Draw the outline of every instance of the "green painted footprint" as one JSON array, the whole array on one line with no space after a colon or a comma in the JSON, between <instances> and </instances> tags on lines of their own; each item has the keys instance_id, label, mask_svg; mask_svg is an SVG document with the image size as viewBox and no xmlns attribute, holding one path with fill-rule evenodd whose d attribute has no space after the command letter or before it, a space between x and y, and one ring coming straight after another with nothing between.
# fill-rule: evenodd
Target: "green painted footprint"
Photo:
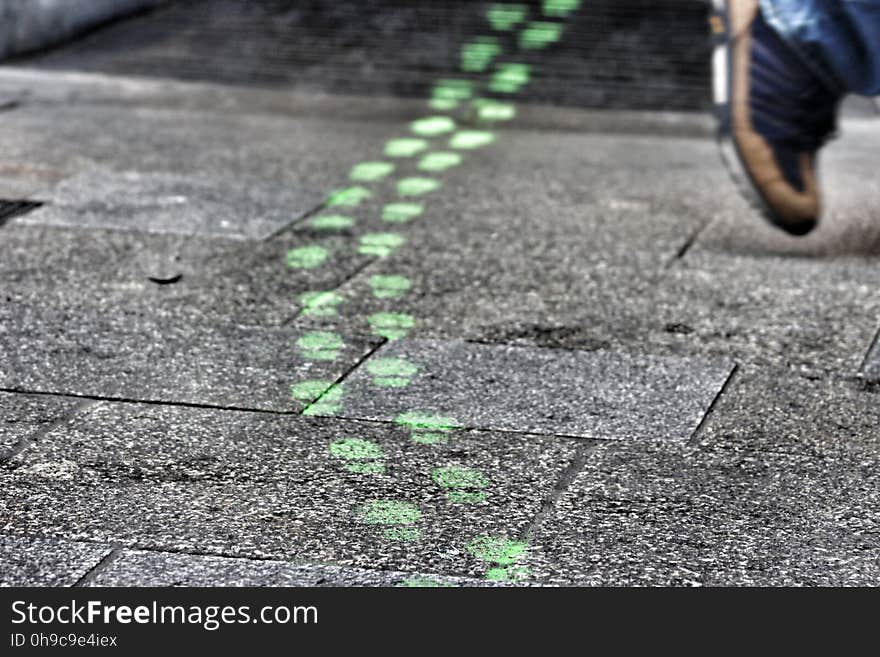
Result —
<instances>
[{"instance_id":1,"label":"green painted footprint","mask_svg":"<svg viewBox=\"0 0 880 657\"><path fill-rule=\"evenodd\" d=\"M372 192L364 187L357 186L333 192L324 203L329 207L336 207L340 206L347 207L353 207L358 205L363 201L372 197Z\"/></svg>"},{"instance_id":2,"label":"green painted footprint","mask_svg":"<svg viewBox=\"0 0 880 657\"><path fill-rule=\"evenodd\" d=\"M475 504L486 500L486 493L483 489L487 488L488 480L481 471L473 468L454 466L436 468L432 474L432 478L438 485L447 490L447 500L453 503Z\"/></svg>"},{"instance_id":3,"label":"green painted footprint","mask_svg":"<svg viewBox=\"0 0 880 657\"><path fill-rule=\"evenodd\" d=\"M342 409L342 401L344 393L343 384L337 384L323 381L319 383L329 383L329 387L312 403L303 410L303 415L310 416L328 416L337 415ZM304 382L310 384L314 384L319 382Z\"/></svg>"},{"instance_id":4,"label":"green painted footprint","mask_svg":"<svg viewBox=\"0 0 880 657\"><path fill-rule=\"evenodd\" d=\"M424 213L424 206L416 203L392 203L384 206L382 217L383 221L393 223L406 223L419 216Z\"/></svg>"},{"instance_id":5,"label":"green painted footprint","mask_svg":"<svg viewBox=\"0 0 880 657\"><path fill-rule=\"evenodd\" d=\"M448 111L456 108L460 101L466 100L472 97L473 91L473 84L470 80L456 79L440 79L433 89L430 104L432 108L443 111Z\"/></svg>"},{"instance_id":6,"label":"green painted footprint","mask_svg":"<svg viewBox=\"0 0 880 657\"><path fill-rule=\"evenodd\" d=\"M344 299L339 293L332 291L315 291L313 292L307 292L299 296L298 302L301 307L300 316L322 317L335 316L338 314L337 307Z\"/></svg>"},{"instance_id":7,"label":"green painted footprint","mask_svg":"<svg viewBox=\"0 0 880 657\"><path fill-rule=\"evenodd\" d=\"M446 116L434 116L425 118L415 121L410 124L411 131L415 134L424 137L433 137L454 131L456 127L454 120Z\"/></svg>"},{"instance_id":8,"label":"green painted footprint","mask_svg":"<svg viewBox=\"0 0 880 657\"><path fill-rule=\"evenodd\" d=\"M343 215L333 214L331 215L324 215L313 217L308 224L312 229L320 231L338 231L347 229L355 225L355 218Z\"/></svg>"},{"instance_id":9,"label":"green painted footprint","mask_svg":"<svg viewBox=\"0 0 880 657\"><path fill-rule=\"evenodd\" d=\"M380 312L368 317L368 323L370 324L373 334L392 340L400 339L406 336L415 325L415 319L410 315L402 313Z\"/></svg>"},{"instance_id":10,"label":"green painted footprint","mask_svg":"<svg viewBox=\"0 0 880 657\"><path fill-rule=\"evenodd\" d=\"M408 502L384 499L369 501L358 510L359 518L366 524L384 527L382 534L387 540L402 541L409 541L416 540L421 537L421 530L416 526L422 516L421 511L414 505Z\"/></svg>"},{"instance_id":11,"label":"green painted footprint","mask_svg":"<svg viewBox=\"0 0 880 657\"><path fill-rule=\"evenodd\" d=\"M517 25L523 22L527 16L528 10L527 6L522 4L494 4L487 11L487 19L494 30L501 31L510 31Z\"/></svg>"},{"instance_id":12,"label":"green painted footprint","mask_svg":"<svg viewBox=\"0 0 880 657\"><path fill-rule=\"evenodd\" d=\"M487 70L493 60L503 51L497 38L493 37L479 37L473 41L464 45L461 50L461 69L466 72L472 73L477 72L483 72Z\"/></svg>"},{"instance_id":13,"label":"green painted footprint","mask_svg":"<svg viewBox=\"0 0 880 657\"><path fill-rule=\"evenodd\" d=\"M428 149L428 143L425 139L407 138L401 138L387 141L384 152L387 157L411 157Z\"/></svg>"},{"instance_id":14,"label":"green painted footprint","mask_svg":"<svg viewBox=\"0 0 880 657\"><path fill-rule=\"evenodd\" d=\"M580 8L581 4L581 0L544 0L543 5L543 13L548 17L566 18L570 14Z\"/></svg>"},{"instance_id":15,"label":"green painted footprint","mask_svg":"<svg viewBox=\"0 0 880 657\"><path fill-rule=\"evenodd\" d=\"M463 158L460 154L448 152L434 152L426 155L422 158L418 166L420 170L432 172L440 172L445 171L460 164Z\"/></svg>"},{"instance_id":16,"label":"green painted footprint","mask_svg":"<svg viewBox=\"0 0 880 657\"><path fill-rule=\"evenodd\" d=\"M369 233L361 237L358 252L363 255L382 257L387 257L405 242L405 238L401 235L396 233Z\"/></svg>"},{"instance_id":17,"label":"green painted footprint","mask_svg":"<svg viewBox=\"0 0 880 657\"><path fill-rule=\"evenodd\" d=\"M380 299L388 299L401 297L409 291L412 285L411 281L407 277L399 275L374 275L368 280L374 297Z\"/></svg>"},{"instance_id":18,"label":"green painted footprint","mask_svg":"<svg viewBox=\"0 0 880 657\"><path fill-rule=\"evenodd\" d=\"M516 116L516 107L511 103L500 102L492 99L477 99L473 103L478 118L483 121L492 122L513 120Z\"/></svg>"},{"instance_id":19,"label":"green painted footprint","mask_svg":"<svg viewBox=\"0 0 880 657\"><path fill-rule=\"evenodd\" d=\"M494 564L487 571L485 578L496 581L520 581L528 578L532 574L527 567L516 565L516 561L524 555L528 546L525 542L511 541L501 537L479 536L467 546L467 551L482 561Z\"/></svg>"},{"instance_id":20,"label":"green painted footprint","mask_svg":"<svg viewBox=\"0 0 880 657\"><path fill-rule=\"evenodd\" d=\"M305 246L289 250L286 255L286 263L289 268L294 269L313 269L322 265L328 258L330 253L328 249L320 246Z\"/></svg>"},{"instance_id":21,"label":"green painted footprint","mask_svg":"<svg viewBox=\"0 0 880 657\"><path fill-rule=\"evenodd\" d=\"M490 144L495 141L495 136L492 132L471 130L457 132L450 141L450 146L456 149L471 150L480 148Z\"/></svg>"},{"instance_id":22,"label":"green painted footprint","mask_svg":"<svg viewBox=\"0 0 880 657\"><path fill-rule=\"evenodd\" d=\"M490 90L497 93L515 93L519 91L521 87L529 83L531 75L531 68L529 65L520 63L506 63L498 66L490 81Z\"/></svg>"},{"instance_id":23,"label":"green painted footprint","mask_svg":"<svg viewBox=\"0 0 880 657\"><path fill-rule=\"evenodd\" d=\"M404 358L391 357L373 359L367 362L366 369L372 376L372 384L382 387L402 388L409 385L412 379L419 371L418 367Z\"/></svg>"},{"instance_id":24,"label":"green painted footprint","mask_svg":"<svg viewBox=\"0 0 880 657\"><path fill-rule=\"evenodd\" d=\"M411 196L420 196L434 191L442 187L439 181L429 178L415 177L406 178L398 182L397 189L399 195L404 197Z\"/></svg>"},{"instance_id":25,"label":"green painted footprint","mask_svg":"<svg viewBox=\"0 0 880 657\"><path fill-rule=\"evenodd\" d=\"M350 179L355 181L368 182L372 182L380 180L386 177L394 171L395 167L392 163L378 161L361 162L355 166L350 173Z\"/></svg>"},{"instance_id":26,"label":"green painted footprint","mask_svg":"<svg viewBox=\"0 0 880 657\"><path fill-rule=\"evenodd\" d=\"M435 445L447 442L450 433L460 427L459 423L453 418L436 414L430 411L413 411L400 414L394 419L395 423L410 430L412 442L423 445Z\"/></svg>"},{"instance_id":27,"label":"green painted footprint","mask_svg":"<svg viewBox=\"0 0 880 657\"><path fill-rule=\"evenodd\" d=\"M372 441L356 438L344 438L330 442L329 451L332 456L343 461L345 469L349 472L357 474L383 474L386 468L383 460L384 454L380 446Z\"/></svg>"},{"instance_id":28,"label":"green painted footprint","mask_svg":"<svg viewBox=\"0 0 880 657\"><path fill-rule=\"evenodd\" d=\"M290 391L291 397L306 404L310 404L319 398L334 385L334 382L329 380L306 380L290 386Z\"/></svg>"},{"instance_id":29,"label":"green painted footprint","mask_svg":"<svg viewBox=\"0 0 880 657\"><path fill-rule=\"evenodd\" d=\"M307 360L324 361L332 361L337 359L341 349L345 346L341 337L336 333L324 331L314 331L305 334L298 339L296 343L303 358Z\"/></svg>"},{"instance_id":30,"label":"green painted footprint","mask_svg":"<svg viewBox=\"0 0 880 657\"><path fill-rule=\"evenodd\" d=\"M527 27L520 32L520 39L519 44L522 49L542 49L551 43L555 43L560 40L562 33L562 25L558 23L542 21L533 21L527 25Z\"/></svg>"}]
</instances>

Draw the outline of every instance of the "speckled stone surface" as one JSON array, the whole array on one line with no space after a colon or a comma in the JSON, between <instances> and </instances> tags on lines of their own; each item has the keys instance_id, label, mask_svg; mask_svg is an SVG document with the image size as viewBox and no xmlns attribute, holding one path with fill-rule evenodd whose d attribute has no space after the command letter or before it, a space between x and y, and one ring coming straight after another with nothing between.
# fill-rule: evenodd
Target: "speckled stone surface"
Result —
<instances>
[{"instance_id":1,"label":"speckled stone surface","mask_svg":"<svg viewBox=\"0 0 880 657\"><path fill-rule=\"evenodd\" d=\"M686 440L691 436L732 371L732 363L687 359L655 358L603 352L583 352L423 340L405 340L389 343L346 379L340 415L352 418L390 421L411 409L432 408L468 427L618 440ZM401 387L383 385L370 370L373 359L403 359L415 368L411 377Z\"/></svg>"},{"instance_id":2,"label":"speckled stone surface","mask_svg":"<svg viewBox=\"0 0 880 657\"><path fill-rule=\"evenodd\" d=\"M296 563L268 560L255 560L132 550L123 550L89 582L88 586L128 587L132 586L241 587L450 587L493 585L485 580L459 578L393 571L381 571L316 564Z\"/></svg>"},{"instance_id":3,"label":"speckled stone surface","mask_svg":"<svg viewBox=\"0 0 880 657\"><path fill-rule=\"evenodd\" d=\"M0 392L0 460L7 458L11 451L17 449L24 442L34 438L74 412L77 404L76 400L49 396L34 396L5 393Z\"/></svg>"},{"instance_id":4,"label":"speckled stone surface","mask_svg":"<svg viewBox=\"0 0 880 657\"><path fill-rule=\"evenodd\" d=\"M72 540L113 541L131 547L231 556L307 560L374 569L481 577L497 565L480 559L467 548L480 537L519 542L579 452L576 440L463 431L419 432L404 426L188 408L103 403L80 415L62 431L52 432L0 468L0 511L13 531L62 535Z\"/></svg>"},{"instance_id":5,"label":"speckled stone surface","mask_svg":"<svg viewBox=\"0 0 880 657\"><path fill-rule=\"evenodd\" d=\"M0 587L29 587L72 586L99 564L102 559L111 552L110 546L70 541L60 539L8 534L0 534Z\"/></svg>"}]
</instances>

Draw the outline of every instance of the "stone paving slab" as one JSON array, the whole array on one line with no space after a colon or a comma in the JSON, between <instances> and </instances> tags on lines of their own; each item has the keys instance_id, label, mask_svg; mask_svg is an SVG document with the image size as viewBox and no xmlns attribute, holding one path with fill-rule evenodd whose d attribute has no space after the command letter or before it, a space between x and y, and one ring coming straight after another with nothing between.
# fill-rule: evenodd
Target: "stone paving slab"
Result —
<instances>
[{"instance_id":1,"label":"stone paving slab","mask_svg":"<svg viewBox=\"0 0 880 657\"><path fill-rule=\"evenodd\" d=\"M343 398L338 412L328 414L361 419L391 421L412 409L433 408L464 426L475 428L617 440L687 440L695 430L732 371L733 363L627 355L613 352L582 352L428 340L400 340L385 345L345 380Z\"/></svg>"},{"instance_id":2,"label":"stone paving slab","mask_svg":"<svg viewBox=\"0 0 880 657\"><path fill-rule=\"evenodd\" d=\"M291 396L290 386L302 380L336 380L371 350L379 341L335 335L318 334L319 345L300 343L309 336L299 329L271 329L196 326L160 319L131 318L124 315L74 315L61 311L8 303L0 311L3 329L0 333L0 386L16 390L146 401L158 401L291 412L303 409L303 402Z\"/></svg>"},{"instance_id":3,"label":"stone paving slab","mask_svg":"<svg viewBox=\"0 0 880 657\"><path fill-rule=\"evenodd\" d=\"M535 534L532 567L539 579L583 585L876 585L880 582L880 553L878 499L880 465L875 454L869 456L828 458L751 449L745 444L741 451L705 447L697 451L674 448L667 444L647 444L598 447Z\"/></svg>"},{"instance_id":4,"label":"stone paving slab","mask_svg":"<svg viewBox=\"0 0 880 657\"><path fill-rule=\"evenodd\" d=\"M504 541L519 541L578 452L574 440L463 431L427 431L414 427L175 407L102 403L83 413L62 431L51 432L0 469L0 508L11 531L55 534L78 540L119 542L126 547L254 558L299 559L374 569L481 577L494 567L514 564L522 548L515 544L508 550Z\"/></svg>"},{"instance_id":5,"label":"stone paving slab","mask_svg":"<svg viewBox=\"0 0 880 657\"><path fill-rule=\"evenodd\" d=\"M486 586L494 583L482 580L389 571L381 571L316 564L303 564L272 560L256 560L134 550L123 550L89 582L88 586L140 587L147 586L224 587L438 587Z\"/></svg>"},{"instance_id":6,"label":"stone paving slab","mask_svg":"<svg viewBox=\"0 0 880 657\"><path fill-rule=\"evenodd\" d=\"M11 451L24 441L30 440L42 431L47 429L73 411L77 402L69 399L46 396L32 396L0 392L0 460L7 458Z\"/></svg>"},{"instance_id":7,"label":"stone paving slab","mask_svg":"<svg viewBox=\"0 0 880 657\"><path fill-rule=\"evenodd\" d=\"M6 534L0 534L0 587L28 587L71 586L76 583L110 553L111 546L68 541L60 539ZM0 512L0 520L6 514Z\"/></svg>"},{"instance_id":8,"label":"stone paving slab","mask_svg":"<svg viewBox=\"0 0 880 657\"><path fill-rule=\"evenodd\" d=\"M65 180L51 191L51 202L19 219L19 223L84 228L103 228L249 239L266 238L312 211L323 202L325 192L320 189L307 189L242 181L221 176L212 177L150 172L97 170L83 172Z\"/></svg>"}]
</instances>

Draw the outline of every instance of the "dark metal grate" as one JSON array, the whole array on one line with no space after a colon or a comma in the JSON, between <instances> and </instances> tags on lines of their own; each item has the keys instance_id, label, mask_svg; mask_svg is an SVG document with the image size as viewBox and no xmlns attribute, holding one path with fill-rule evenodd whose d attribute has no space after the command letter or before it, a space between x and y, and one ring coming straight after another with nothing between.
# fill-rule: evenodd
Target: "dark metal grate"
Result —
<instances>
[{"instance_id":1,"label":"dark metal grate","mask_svg":"<svg viewBox=\"0 0 880 657\"><path fill-rule=\"evenodd\" d=\"M425 94L434 78L458 70L460 46L470 37L491 33L484 14L492 2L464 0L186 0L103 29L62 49L28 60L30 65L254 85L304 88L335 92L416 96ZM537 75L524 100L586 106L673 109L704 109L708 102L708 42L706 32L706 4L697 0L588 0L568 19L565 39L541 53ZM541 0L518 0L532 8L532 17L540 16Z\"/></svg>"}]
</instances>

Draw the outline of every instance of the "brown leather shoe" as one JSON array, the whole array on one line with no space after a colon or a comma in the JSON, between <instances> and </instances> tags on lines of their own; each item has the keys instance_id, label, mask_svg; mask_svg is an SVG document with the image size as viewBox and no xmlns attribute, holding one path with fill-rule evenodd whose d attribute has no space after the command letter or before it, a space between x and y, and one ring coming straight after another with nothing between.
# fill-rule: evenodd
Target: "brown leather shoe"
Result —
<instances>
[{"instance_id":1,"label":"brown leather shoe","mask_svg":"<svg viewBox=\"0 0 880 657\"><path fill-rule=\"evenodd\" d=\"M713 68L716 112L720 120L719 139L726 164L746 197L753 201L771 223L792 234L804 235L817 225L821 212L821 196L816 173L817 153L834 129L839 97L828 89L764 20L757 0L713 0L713 11L710 21L715 41Z\"/></svg>"}]
</instances>

